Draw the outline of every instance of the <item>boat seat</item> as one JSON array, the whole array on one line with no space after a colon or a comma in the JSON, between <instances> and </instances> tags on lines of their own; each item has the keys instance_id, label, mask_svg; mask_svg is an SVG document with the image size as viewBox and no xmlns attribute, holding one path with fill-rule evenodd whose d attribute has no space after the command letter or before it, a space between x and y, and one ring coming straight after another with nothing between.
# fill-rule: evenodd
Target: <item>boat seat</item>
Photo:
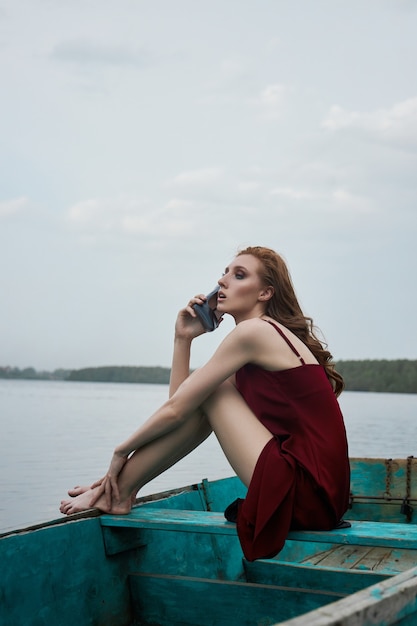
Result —
<instances>
[{"instance_id":1,"label":"boat seat","mask_svg":"<svg viewBox=\"0 0 417 626\"><path fill-rule=\"evenodd\" d=\"M141 529L161 531L166 531L228 535L236 536L236 525L226 521L222 513L218 512L157 508L142 506L133 508L128 515L112 515L104 514L99 517L103 529ZM389 547L393 549L415 549L417 542L417 525L404 523L391 523L364 521L351 521L351 528L340 528L327 531L317 531L303 530L291 531L288 535L287 540L318 543Z\"/></svg>"},{"instance_id":2,"label":"boat seat","mask_svg":"<svg viewBox=\"0 0 417 626\"><path fill-rule=\"evenodd\" d=\"M128 580L133 611L138 623L147 625L154 624L166 626L203 625L228 626L232 625L247 626L255 624L276 624L299 613L305 613L346 597L348 593L344 587L327 589L290 588L279 585L250 583L252 582L214 579L190 576L139 573L131 573Z\"/></svg>"},{"instance_id":3,"label":"boat seat","mask_svg":"<svg viewBox=\"0 0 417 626\"><path fill-rule=\"evenodd\" d=\"M344 586L333 583L321 585L318 575L315 587L296 585L298 587L237 581L230 581L174 575L139 573L128 576L134 614L140 623L179 626L195 624L210 626L214 624L218 626L265 624L293 626L339 626L372 624L377 625L399 624L413 626L417 623L417 567L389 579L373 583L354 592Z\"/></svg>"}]
</instances>

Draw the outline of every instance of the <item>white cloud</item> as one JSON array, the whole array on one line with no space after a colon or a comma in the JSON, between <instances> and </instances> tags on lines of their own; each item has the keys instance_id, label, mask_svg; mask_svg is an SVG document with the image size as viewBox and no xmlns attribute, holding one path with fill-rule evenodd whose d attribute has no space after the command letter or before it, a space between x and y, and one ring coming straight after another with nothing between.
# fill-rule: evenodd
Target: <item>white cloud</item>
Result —
<instances>
[{"instance_id":1,"label":"white cloud","mask_svg":"<svg viewBox=\"0 0 417 626\"><path fill-rule=\"evenodd\" d=\"M266 42L265 49L268 53L273 53L279 48L282 43L280 38L275 36L270 39L270 40Z\"/></svg>"},{"instance_id":2,"label":"white cloud","mask_svg":"<svg viewBox=\"0 0 417 626\"><path fill-rule=\"evenodd\" d=\"M256 181L250 180L246 181L242 181L237 184L237 188L240 193L245 194L252 193L258 191L260 188L260 183Z\"/></svg>"},{"instance_id":3,"label":"white cloud","mask_svg":"<svg viewBox=\"0 0 417 626\"><path fill-rule=\"evenodd\" d=\"M333 106L322 123L322 126L329 131L338 131L348 129L357 130L380 140L394 143L398 143L406 145L417 143L417 96L397 103L389 108L381 108L370 112L350 111L338 106Z\"/></svg>"},{"instance_id":4,"label":"white cloud","mask_svg":"<svg viewBox=\"0 0 417 626\"><path fill-rule=\"evenodd\" d=\"M190 170L182 172L173 178L170 182L179 186L203 186L218 181L224 172L219 168L202 168L200 169Z\"/></svg>"},{"instance_id":5,"label":"white cloud","mask_svg":"<svg viewBox=\"0 0 417 626\"><path fill-rule=\"evenodd\" d=\"M220 72L223 78L228 81L230 80L239 79L246 76L248 71L246 66L243 61L234 57L230 57L223 60L220 66Z\"/></svg>"},{"instance_id":6,"label":"white cloud","mask_svg":"<svg viewBox=\"0 0 417 626\"><path fill-rule=\"evenodd\" d=\"M127 235L138 235L157 238L187 235L191 227L190 215L191 203L183 202L175 199L170 201L163 208L152 208L137 199L128 197L119 197L117 198L93 198L79 202L70 207L67 212L67 221L80 232L91 235L90 242L105 234L112 236Z\"/></svg>"},{"instance_id":7,"label":"white cloud","mask_svg":"<svg viewBox=\"0 0 417 626\"><path fill-rule=\"evenodd\" d=\"M351 216L361 214L373 212L374 208L371 199L351 192L342 187L328 188L318 191L287 186L289 187L276 187L270 190L270 197L279 197L290 202L292 204L297 203L298 208L306 207L309 212L313 207L316 214L333 212L336 210L347 216Z\"/></svg>"},{"instance_id":8,"label":"white cloud","mask_svg":"<svg viewBox=\"0 0 417 626\"><path fill-rule=\"evenodd\" d=\"M197 102L207 105L213 105L232 104L235 106L240 106L247 102L253 78L252 62L248 59L236 55L223 58L220 62L202 83L203 90L201 95L197 98Z\"/></svg>"},{"instance_id":9,"label":"white cloud","mask_svg":"<svg viewBox=\"0 0 417 626\"><path fill-rule=\"evenodd\" d=\"M0 218L9 216L18 213L28 205L28 198L24 196L13 198L14 199L7 200L0 202Z\"/></svg>"},{"instance_id":10,"label":"white cloud","mask_svg":"<svg viewBox=\"0 0 417 626\"><path fill-rule=\"evenodd\" d=\"M261 115L267 119L274 120L280 118L282 115L289 91L289 86L279 83L274 84L269 84L262 90L257 99L257 103L260 109Z\"/></svg>"},{"instance_id":11,"label":"white cloud","mask_svg":"<svg viewBox=\"0 0 417 626\"><path fill-rule=\"evenodd\" d=\"M190 201L178 198L173 198L165 204L165 208L168 209L178 210L179 209L190 209L193 207L193 203Z\"/></svg>"},{"instance_id":12,"label":"white cloud","mask_svg":"<svg viewBox=\"0 0 417 626\"><path fill-rule=\"evenodd\" d=\"M371 199L360 195L352 193L343 188L337 188L330 195L330 200L333 205L340 209L344 210L348 213L360 214L371 213L375 210Z\"/></svg>"},{"instance_id":13,"label":"white cloud","mask_svg":"<svg viewBox=\"0 0 417 626\"><path fill-rule=\"evenodd\" d=\"M113 44L89 41L81 39L65 41L55 45L50 56L54 59L58 61L68 62L80 65L123 66L144 67L148 62L147 55L143 50L133 48L123 44Z\"/></svg>"},{"instance_id":14,"label":"white cloud","mask_svg":"<svg viewBox=\"0 0 417 626\"><path fill-rule=\"evenodd\" d=\"M270 196L279 196L291 199L292 200L309 200L315 197L319 197L319 195L315 193L310 191L306 191L290 187L274 187L270 192Z\"/></svg>"},{"instance_id":15,"label":"white cloud","mask_svg":"<svg viewBox=\"0 0 417 626\"><path fill-rule=\"evenodd\" d=\"M100 203L99 199L89 199L85 201L81 201L69 208L68 213L68 217L69 221L78 224L87 223L93 221L100 212Z\"/></svg>"},{"instance_id":16,"label":"white cloud","mask_svg":"<svg viewBox=\"0 0 417 626\"><path fill-rule=\"evenodd\" d=\"M190 222L184 219L180 219L174 215L171 216L162 211L158 211L144 216L132 215L127 215L121 219L120 224L121 230L129 234L147 235L159 238L163 236L168 238L186 235L190 232Z\"/></svg>"}]
</instances>

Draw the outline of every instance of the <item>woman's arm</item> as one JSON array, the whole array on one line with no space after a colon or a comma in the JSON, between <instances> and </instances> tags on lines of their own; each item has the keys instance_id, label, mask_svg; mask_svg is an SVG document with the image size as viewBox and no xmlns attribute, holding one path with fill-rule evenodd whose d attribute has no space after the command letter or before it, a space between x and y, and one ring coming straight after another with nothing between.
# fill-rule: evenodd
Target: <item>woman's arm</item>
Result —
<instances>
[{"instance_id":1,"label":"woman's arm","mask_svg":"<svg viewBox=\"0 0 417 626\"><path fill-rule=\"evenodd\" d=\"M149 442L169 432L177 427L179 423L173 419L168 405L164 405L160 410L122 444L115 448L109 468L105 477L95 482L92 487L100 487L96 494L96 500L105 492L107 503L110 508L113 493L118 500L119 495L117 478L128 459L130 453ZM190 300L187 306L179 312L176 322L173 354L169 390L169 398L173 396L179 387L188 377L190 373L190 354L192 340L205 332L193 308L193 304L205 302L206 298L203 294Z\"/></svg>"},{"instance_id":2,"label":"woman's arm","mask_svg":"<svg viewBox=\"0 0 417 626\"><path fill-rule=\"evenodd\" d=\"M176 336L174 340L174 345L170 378L169 389L169 398L171 398L177 390L178 388L190 374L190 364L191 344L192 340Z\"/></svg>"},{"instance_id":3,"label":"woman's arm","mask_svg":"<svg viewBox=\"0 0 417 626\"><path fill-rule=\"evenodd\" d=\"M169 398L173 395L181 384L187 379L190 373L190 360L191 346L193 339L204 333L205 331L194 310L193 305L197 303L203 303L206 299L205 295L201 295L191 299L187 307L181 310L178 315L175 326L175 332L173 353L169 389Z\"/></svg>"},{"instance_id":4,"label":"woman's arm","mask_svg":"<svg viewBox=\"0 0 417 626\"><path fill-rule=\"evenodd\" d=\"M158 410L136 431L122 443L116 447L106 476L99 482L100 487L95 496L97 500L104 491L109 508L113 498L119 499L118 477L130 454L151 442L178 428L221 384L232 376L240 367L249 362L257 362L263 343L267 350L270 345L269 336L267 342L258 338L261 327L266 328L266 324L255 319L240 323L222 342L210 360L201 368L195 371L181 383L168 401ZM174 385L176 385L181 377L181 368L184 368L186 351L181 343L176 360L176 374L174 374ZM261 331L260 335L265 334Z\"/></svg>"},{"instance_id":5,"label":"woman's arm","mask_svg":"<svg viewBox=\"0 0 417 626\"><path fill-rule=\"evenodd\" d=\"M241 367L246 363L255 360L258 348L254 324L259 324L259 320L250 320L239 325L224 339L212 357L205 365L188 376L177 388L169 400L165 403L136 431L115 449L115 454L119 457L127 457L134 451L177 428L181 424L225 381ZM182 344L178 350L176 381L177 383L181 375L181 367L185 365L185 358L186 350Z\"/></svg>"}]
</instances>

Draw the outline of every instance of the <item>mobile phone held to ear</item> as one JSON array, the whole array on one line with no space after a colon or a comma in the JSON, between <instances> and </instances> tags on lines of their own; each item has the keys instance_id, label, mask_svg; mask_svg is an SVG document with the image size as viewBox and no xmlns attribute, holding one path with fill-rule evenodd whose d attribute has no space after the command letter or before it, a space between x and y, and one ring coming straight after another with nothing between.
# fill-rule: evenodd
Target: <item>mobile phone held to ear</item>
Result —
<instances>
[{"instance_id":1,"label":"mobile phone held to ear","mask_svg":"<svg viewBox=\"0 0 417 626\"><path fill-rule=\"evenodd\" d=\"M206 301L202 304L195 304L194 309L198 316L204 328L207 332L211 332L215 330L219 325L222 317L218 318L215 313L216 306L217 300L217 294L221 286L217 285L206 297Z\"/></svg>"}]
</instances>

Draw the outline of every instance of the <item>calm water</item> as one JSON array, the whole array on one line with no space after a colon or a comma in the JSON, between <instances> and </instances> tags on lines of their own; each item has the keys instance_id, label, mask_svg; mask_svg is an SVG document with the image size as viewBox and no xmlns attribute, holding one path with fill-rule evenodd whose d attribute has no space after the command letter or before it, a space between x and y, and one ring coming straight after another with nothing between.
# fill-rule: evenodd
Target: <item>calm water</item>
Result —
<instances>
[{"instance_id":1,"label":"calm water","mask_svg":"<svg viewBox=\"0 0 417 626\"><path fill-rule=\"evenodd\" d=\"M68 488L76 484L87 484L101 476L107 467L114 446L126 437L159 406L166 400L168 390L166 385L144 385L77 383L46 381L0 381L0 532L6 530L60 517L58 507ZM417 395L345 392L340 399L345 418L351 456L392 457L417 456L416 424L417 420ZM214 479L232 475L232 471L213 434L201 447L160 477L151 482L141 493L145 494L197 482L203 478Z\"/></svg>"}]
</instances>

